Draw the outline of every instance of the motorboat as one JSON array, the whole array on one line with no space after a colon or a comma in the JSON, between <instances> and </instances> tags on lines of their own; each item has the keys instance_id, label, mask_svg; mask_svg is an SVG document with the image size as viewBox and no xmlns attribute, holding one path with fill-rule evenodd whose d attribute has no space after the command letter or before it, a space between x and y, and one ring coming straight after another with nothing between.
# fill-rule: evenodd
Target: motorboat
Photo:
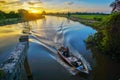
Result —
<instances>
[{"instance_id":1,"label":"motorboat","mask_svg":"<svg viewBox=\"0 0 120 80\"><path fill-rule=\"evenodd\" d=\"M85 66L87 65L83 63L82 59L76 57L71 53L70 53L68 48L62 47L60 48L59 48L57 52L59 55L64 61L65 62L70 66L76 70L81 73L89 74L89 71L87 66Z\"/></svg>"}]
</instances>

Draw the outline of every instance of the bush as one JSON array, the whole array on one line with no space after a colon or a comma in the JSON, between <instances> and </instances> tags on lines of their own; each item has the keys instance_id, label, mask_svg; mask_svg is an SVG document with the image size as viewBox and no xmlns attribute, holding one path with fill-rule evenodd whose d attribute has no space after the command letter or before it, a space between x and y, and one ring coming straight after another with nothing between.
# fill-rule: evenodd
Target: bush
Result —
<instances>
[{"instance_id":1,"label":"bush","mask_svg":"<svg viewBox=\"0 0 120 80\"><path fill-rule=\"evenodd\" d=\"M116 12L118 13L113 13L106 19L101 23L99 27L101 27L98 31L98 32L94 35L95 36L90 38L89 36L88 40L89 42L94 41L99 50L106 54L108 54L112 56L112 58L117 59L119 62L120 58L120 12Z\"/></svg>"},{"instance_id":2,"label":"bush","mask_svg":"<svg viewBox=\"0 0 120 80\"><path fill-rule=\"evenodd\" d=\"M93 19L97 21L102 21L102 18L100 18L94 17Z\"/></svg>"}]
</instances>

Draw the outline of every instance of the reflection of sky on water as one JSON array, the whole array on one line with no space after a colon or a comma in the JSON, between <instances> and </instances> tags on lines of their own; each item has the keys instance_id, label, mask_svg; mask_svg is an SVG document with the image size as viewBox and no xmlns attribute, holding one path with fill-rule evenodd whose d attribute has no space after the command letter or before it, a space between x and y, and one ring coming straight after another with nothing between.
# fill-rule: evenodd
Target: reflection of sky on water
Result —
<instances>
[{"instance_id":1,"label":"reflection of sky on water","mask_svg":"<svg viewBox=\"0 0 120 80\"><path fill-rule=\"evenodd\" d=\"M6 59L7 59L8 55L9 57L10 51L12 51L15 45L17 44L19 36L21 35L21 31L22 25L20 24L14 24L12 25L0 26L0 63Z\"/></svg>"},{"instance_id":2,"label":"reflection of sky on water","mask_svg":"<svg viewBox=\"0 0 120 80\"><path fill-rule=\"evenodd\" d=\"M80 52L80 54L84 55L86 56L84 57L89 56L91 55L90 51L86 50L86 43L85 45L84 41L90 34L94 34L96 31L91 28L81 24L77 22L74 22L70 20L69 21L65 18L58 17L54 17L46 16L46 19L42 20L39 20L35 22L33 22L29 23L33 26L32 29L33 33L38 36L39 36L40 40L46 43L49 43L51 45L55 45L55 42L58 41L60 44L60 39L63 40L60 38L63 38L60 26L62 25L63 27L64 41L64 45L66 46L70 45L69 46L71 45L74 48ZM55 40L53 39L57 38L59 39ZM37 23L39 24L36 24Z\"/></svg>"}]
</instances>

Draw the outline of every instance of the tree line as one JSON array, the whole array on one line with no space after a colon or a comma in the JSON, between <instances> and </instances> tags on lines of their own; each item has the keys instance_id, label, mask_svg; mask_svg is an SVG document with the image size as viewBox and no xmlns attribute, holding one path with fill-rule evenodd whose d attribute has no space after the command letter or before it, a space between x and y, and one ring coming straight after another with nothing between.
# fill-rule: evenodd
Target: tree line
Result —
<instances>
[{"instance_id":1,"label":"tree line","mask_svg":"<svg viewBox=\"0 0 120 80\"><path fill-rule=\"evenodd\" d=\"M45 16L44 16L42 12L42 14L38 14L30 13L26 10L24 9L19 9L17 12L11 11L8 13L5 12L0 10L0 26L6 25L9 24L14 24L20 22L28 21L35 20L43 18L45 18ZM45 13L45 12L44 11L44 13Z\"/></svg>"},{"instance_id":2,"label":"tree line","mask_svg":"<svg viewBox=\"0 0 120 80\"><path fill-rule=\"evenodd\" d=\"M0 20L4 19L13 18L20 18L20 14L13 11L12 11L8 13L5 12L0 10Z\"/></svg>"},{"instance_id":3,"label":"tree line","mask_svg":"<svg viewBox=\"0 0 120 80\"><path fill-rule=\"evenodd\" d=\"M0 10L0 20L12 18L22 18L24 20L32 20L40 18L44 18L43 14L46 14L45 13L44 11L42 14L38 14L30 13L26 10L24 9L19 9L17 12L13 11L11 11L8 13L5 12Z\"/></svg>"},{"instance_id":4,"label":"tree line","mask_svg":"<svg viewBox=\"0 0 120 80\"><path fill-rule=\"evenodd\" d=\"M51 13L45 13L48 15L66 15L67 14L76 15L74 14L79 15L109 15L107 13L95 12L71 12L63 13L59 12L53 13L49 12Z\"/></svg>"}]
</instances>

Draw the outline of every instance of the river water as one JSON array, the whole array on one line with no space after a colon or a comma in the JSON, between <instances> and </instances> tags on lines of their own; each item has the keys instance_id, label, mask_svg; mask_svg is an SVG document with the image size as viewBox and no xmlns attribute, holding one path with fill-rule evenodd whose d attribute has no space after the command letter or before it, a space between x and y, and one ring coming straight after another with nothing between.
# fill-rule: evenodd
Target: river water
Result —
<instances>
[{"instance_id":1,"label":"river water","mask_svg":"<svg viewBox=\"0 0 120 80\"><path fill-rule=\"evenodd\" d=\"M97 31L90 27L82 24L81 23L72 21L67 19L68 18L50 16L46 16L46 18L35 21L33 21L29 22L29 23L31 27L31 33L29 41L30 42L29 47L28 53L27 57L29 65L30 66L33 78L33 80L117 80L120 78L120 74L119 69L120 65L119 64L114 62L106 56L96 51L92 52L91 50L86 48L86 45L84 41L88 36L93 34ZM83 56L83 57L86 61L92 70L90 75L87 76L79 75L74 76L74 71L67 66L56 53L56 47L58 43L67 47L69 47L70 50L74 55L79 56L79 54ZM17 42L16 39L13 43L10 41L12 40L8 41L7 42L13 44L9 46L5 42L4 44L5 47L4 47L0 45L0 50L1 52L0 59L3 60L5 59L5 56L1 56L3 55L7 55L8 57L8 53L6 51L8 48L8 46L11 51L10 47L14 46ZM20 32L22 29L20 24L16 24L11 26L14 27L17 25L19 25L19 29ZM2 40L1 39L1 44L5 40L7 40L7 38L3 37L0 38L4 40ZM18 32L17 35L17 37L21 34ZM10 34L8 35L11 36L16 37ZM19 31L17 30L14 31ZM62 25L62 29L61 27Z\"/></svg>"},{"instance_id":2,"label":"river water","mask_svg":"<svg viewBox=\"0 0 120 80\"><path fill-rule=\"evenodd\" d=\"M21 35L22 30L22 26L19 22L18 24L8 25L4 26L0 26L0 63L1 63L7 59L9 57L10 53L19 41L20 40L18 40Z\"/></svg>"}]
</instances>

